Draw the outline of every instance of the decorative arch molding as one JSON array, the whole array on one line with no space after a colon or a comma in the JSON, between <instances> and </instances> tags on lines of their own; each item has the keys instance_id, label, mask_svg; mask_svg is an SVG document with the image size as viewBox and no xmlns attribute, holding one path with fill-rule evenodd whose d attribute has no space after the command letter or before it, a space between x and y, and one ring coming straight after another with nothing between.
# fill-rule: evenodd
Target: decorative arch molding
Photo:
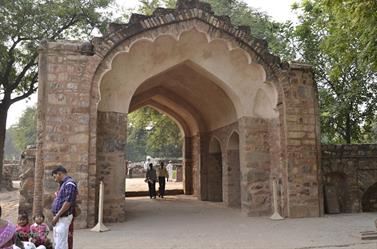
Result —
<instances>
[{"instance_id":1,"label":"decorative arch molding","mask_svg":"<svg viewBox=\"0 0 377 249\"><path fill-rule=\"evenodd\" d=\"M143 103L144 104L138 108L141 108L145 106L148 106L156 110L157 111L166 115L175 123L176 123L179 128L181 132L184 136L188 136L192 134L192 131L186 121L178 114L171 109L157 102L152 100L148 100L147 102Z\"/></svg>"},{"instance_id":2,"label":"decorative arch molding","mask_svg":"<svg viewBox=\"0 0 377 249\"><path fill-rule=\"evenodd\" d=\"M148 103L152 103L159 106L167 106L158 101L154 100L150 102L151 99L156 96L162 96L162 98L167 100L171 105L176 106L181 110L181 114L178 114L178 112L173 112L180 116L183 121L184 119L182 114L188 113L186 116L191 116L187 119L192 120L192 122L185 121L189 127L190 126L191 134L194 135L195 133L202 132L206 129L205 127L205 123L197 110L191 105L182 99L177 96L171 91L163 87L155 87L132 98L130 106L129 113L139 108ZM192 123L193 125L188 125L188 123ZM169 108L172 112L172 108Z\"/></svg>"},{"instance_id":3,"label":"decorative arch molding","mask_svg":"<svg viewBox=\"0 0 377 249\"><path fill-rule=\"evenodd\" d=\"M245 115L252 115L264 118L277 117L276 106L278 102L278 89L269 81L265 80L265 69L259 64L253 62L245 51L239 48L229 49L227 41L219 39L208 41L207 35L204 30L200 30L195 26L191 26L186 30L180 32L178 37L174 37L170 34L159 34L153 39L140 38L130 45L124 44L120 45L121 50L109 56L108 65L97 72L102 71L101 75L97 77L98 81L94 83L93 89L99 89L100 93L97 97L97 103L101 97L100 109L108 109L114 106L118 112L125 112L122 108L127 108L129 103L118 104L118 94L124 95L123 91L111 91L112 88L118 89L127 88L127 96L132 95L142 83L181 65L187 66L220 87L232 101L236 109L238 117ZM245 102L244 93L252 96L251 102L258 108L253 113ZM120 68L120 64L127 71L128 79L118 76L124 70ZM222 69L215 65L218 61L222 61L226 67ZM108 98L114 103L102 102ZM153 62L162 56L160 63ZM264 102L260 105L258 101ZM112 92L110 97L108 92Z\"/></svg>"},{"instance_id":4,"label":"decorative arch molding","mask_svg":"<svg viewBox=\"0 0 377 249\"><path fill-rule=\"evenodd\" d=\"M227 150L239 150L239 132L236 130L232 130L230 133L230 134L226 141L226 146ZM234 144L233 138L235 137L233 136L237 136L238 142L238 144Z\"/></svg>"},{"instance_id":5,"label":"decorative arch molding","mask_svg":"<svg viewBox=\"0 0 377 249\"><path fill-rule=\"evenodd\" d=\"M281 86L288 84L287 75L288 64L280 62L279 57L273 55L268 52L267 41L255 38L250 35L250 27L242 26L235 26L231 24L229 17L225 16L216 16L211 9L210 5L206 3L202 3L197 0L179 0L176 9L156 9L152 16L146 16L137 14L133 14L128 24L111 24L106 35L100 38L94 38L92 41L92 50L99 63L93 78L92 91L94 97L94 101L99 102L100 96L97 89L98 89L103 76L112 69L112 62L117 55L130 52L134 46L140 42L154 42L159 38L163 36L168 36L179 41L185 33L193 29L205 35L208 43L219 42L223 43L226 47L229 53L242 53L245 60L249 65L259 65L263 69L265 86L258 90L259 94L267 98L267 103L273 106L272 110L276 111L276 105L283 102L284 95L283 91L286 86ZM253 111L257 117L264 112L260 105ZM267 91L272 88L276 88L276 91Z\"/></svg>"},{"instance_id":6,"label":"decorative arch molding","mask_svg":"<svg viewBox=\"0 0 377 249\"><path fill-rule=\"evenodd\" d=\"M246 26L236 26L232 24L228 16L216 16L212 10L210 4L201 2L197 0L178 0L176 9L171 9L157 8L151 16L136 14L132 14L128 24L111 24L107 34L101 38L96 38L92 41L95 54L102 58L106 57L125 40L132 40L141 33L152 30L153 31L163 26L163 30L168 30L167 26L172 25L176 25L178 34L186 26L188 21L195 21L196 26L204 26L209 40L218 39L222 39L228 41L229 47L240 48L248 52L253 61L259 64L263 65L270 78L276 77L281 69L283 68L283 64L280 62L280 58L269 53L267 42L261 39L255 38L250 35L250 27ZM148 38L153 39L153 35Z\"/></svg>"}]
</instances>

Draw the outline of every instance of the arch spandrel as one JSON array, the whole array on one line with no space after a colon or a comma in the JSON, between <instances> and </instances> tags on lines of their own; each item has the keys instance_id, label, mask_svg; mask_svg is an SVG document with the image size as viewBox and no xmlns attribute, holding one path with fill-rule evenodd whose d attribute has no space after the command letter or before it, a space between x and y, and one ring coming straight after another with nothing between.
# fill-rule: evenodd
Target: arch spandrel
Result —
<instances>
[{"instance_id":1,"label":"arch spandrel","mask_svg":"<svg viewBox=\"0 0 377 249\"><path fill-rule=\"evenodd\" d=\"M110 25L109 33L102 38L96 38L92 41L94 45L96 56L103 58L103 61L97 69L94 79L94 86L99 87L101 81L104 74L112 69L112 64L116 56L122 53L127 53L131 51L133 46L141 41L153 43L162 36L169 36L178 41L182 41L182 36L186 36L188 31L195 29L199 32L203 33L209 44L221 43L236 57L241 60L244 56L248 62L243 64L253 65L264 73L264 81L273 81L278 88L277 91L281 91L278 83L280 76L285 74L278 57L269 54L267 47L267 43L263 40L251 37L250 34L250 28L242 26L238 27L231 25L229 17L223 16L215 16L212 11L210 5L194 0L184 0L177 2L177 9L157 9L152 16L137 15L133 15L128 24L114 24ZM249 114L242 111L238 111L240 116ZM255 96L256 91L254 91L251 96ZM264 118L271 118L270 114ZM243 56L239 56L238 53L243 53ZM247 92L250 96L250 91L242 91ZM256 75L251 74L250 78ZM253 109L248 106L246 109ZM276 107L270 107L271 110Z\"/></svg>"},{"instance_id":2,"label":"arch spandrel","mask_svg":"<svg viewBox=\"0 0 377 249\"><path fill-rule=\"evenodd\" d=\"M130 102L125 103L124 100L130 100L136 90L144 81L169 69L179 64L185 63L194 69L199 71L216 82L222 88L232 101L235 106L238 118L245 116L254 116L250 104L251 100L256 97L256 93L259 88L268 89L264 85L266 73L261 65L251 62L246 52L238 48L229 50L229 46L222 41L216 40L209 42L204 33L193 27L180 36L175 38L165 34L157 37L152 43L150 39L142 39L138 42L133 42L131 47L127 50L116 54L111 64L111 70L106 73L103 78L100 87L101 96L102 100L107 98L107 102L101 101L99 109L105 111L114 111L126 113ZM271 114L266 113L265 118L271 118ZM274 100L267 103L274 103Z\"/></svg>"}]
</instances>

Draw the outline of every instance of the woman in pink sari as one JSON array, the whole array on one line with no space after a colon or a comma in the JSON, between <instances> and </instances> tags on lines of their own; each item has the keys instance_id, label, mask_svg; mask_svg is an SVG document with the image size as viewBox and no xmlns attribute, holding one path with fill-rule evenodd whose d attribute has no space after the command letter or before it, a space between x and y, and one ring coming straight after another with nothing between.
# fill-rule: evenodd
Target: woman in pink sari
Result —
<instances>
[{"instance_id":1,"label":"woman in pink sari","mask_svg":"<svg viewBox=\"0 0 377 249\"><path fill-rule=\"evenodd\" d=\"M0 249L13 249L14 239L16 230L16 226L15 225L11 223L1 219L1 205L0 207Z\"/></svg>"}]
</instances>

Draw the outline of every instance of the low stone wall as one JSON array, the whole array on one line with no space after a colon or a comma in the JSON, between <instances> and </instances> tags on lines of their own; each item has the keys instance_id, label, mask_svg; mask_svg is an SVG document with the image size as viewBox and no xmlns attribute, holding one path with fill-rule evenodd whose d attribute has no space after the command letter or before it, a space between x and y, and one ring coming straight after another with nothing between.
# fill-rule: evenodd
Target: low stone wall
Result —
<instances>
[{"instance_id":1,"label":"low stone wall","mask_svg":"<svg viewBox=\"0 0 377 249\"><path fill-rule=\"evenodd\" d=\"M19 178L22 172L22 168L20 162L20 160L4 160L4 165L2 166L6 169L5 170L9 176L12 181L17 181L21 179Z\"/></svg>"},{"instance_id":2,"label":"low stone wall","mask_svg":"<svg viewBox=\"0 0 377 249\"><path fill-rule=\"evenodd\" d=\"M36 147L30 147L23 152L21 156L21 160L20 167L21 171L20 178L21 181L20 186L19 212L25 212L32 215L34 195L34 179L35 171Z\"/></svg>"},{"instance_id":3,"label":"low stone wall","mask_svg":"<svg viewBox=\"0 0 377 249\"><path fill-rule=\"evenodd\" d=\"M325 210L327 213L354 212L362 212L377 211L377 144L362 144L358 145L322 145L322 170L325 204Z\"/></svg>"}]
</instances>

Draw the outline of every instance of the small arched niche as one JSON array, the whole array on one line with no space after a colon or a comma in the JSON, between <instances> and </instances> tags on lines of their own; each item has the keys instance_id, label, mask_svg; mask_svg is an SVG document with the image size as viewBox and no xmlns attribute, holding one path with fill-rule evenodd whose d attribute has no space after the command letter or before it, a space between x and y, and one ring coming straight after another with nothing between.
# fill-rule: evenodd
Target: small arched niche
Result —
<instances>
[{"instance_id":1,"label":"small arched niche","mask_svg":"<svg viewBox=\"0 0 377 249\"><path fill-rule=\"evenodd\" d=\"M221 144L217 138L212 138L209 145L209 156L207 166L207 179L208 177L207 186L207 191L208 195L207 196L209 201L218 202L222 202L222 159Z\"/></svg>"},{"instance_id":2,"label":"small arched niche","mask_svg":"<svg viewBox=\"0 0 377 249\"><path fill-rule=\"evenodd\" d=\"M362 197L362 211L365 212L376 212L377 210L377 182L374 184L366 190Z\"/></svg>"},{"instance_id":3,"label":"small arched niche","mask_svg":"<svg viewBox=\"0 0 377 249\"><path fill-rule=\"evenodd\" d=\"M240 180L240 167L239 144L239 136L237 132L233 132L228 141L227 148L227 170L226 172L228 181L227 188L228 189L227 194L228 206L232 207L241 208L241 196L240 191L241 193Z\"/></svg>"}]
</instances>

